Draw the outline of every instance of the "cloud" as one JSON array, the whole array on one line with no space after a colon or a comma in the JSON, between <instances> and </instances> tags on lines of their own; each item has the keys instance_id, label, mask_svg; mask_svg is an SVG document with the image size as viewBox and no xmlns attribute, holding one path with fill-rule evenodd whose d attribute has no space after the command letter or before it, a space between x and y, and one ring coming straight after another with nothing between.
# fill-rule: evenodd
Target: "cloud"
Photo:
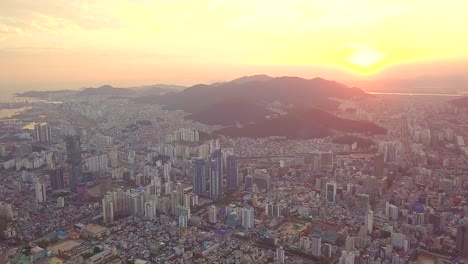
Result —
<instances>
[{"instance_id":1,"label":"cloud","mask_svg":"<svg viewBox=\"0 0 468 264\"><path fill-rule=\"evenodd\" d=\"M391 1L393 2L372 0L292 0L288 1L278 0L212 0L209 5L210 10L217 12L236 12L238 15L233 23L234 27L261 30L272 32L311 31L319 30L325 28L337 28L358 26L376 22L385 19L403 14L409 10L401 0Z\"/></svg>"},{"instance_id":2,"label":"cloud","mask_svg":"<svg viewBox=\"0 0 468 264\"><path fill-rule=\"evenodd\" d=\"M113 11L118 2L104 0L96 1L73 1L69 0L65 1L58 1L46 0L36 1L12 0L5 3L2 2L2 8L0 8L0 40L11 37L29 35L40 32L40 33L63 34L81 29L94 29L116 27L121 26L117 17L114 16ZM126 1L120 1L119 4L126 3Z\"/></svg>"},{"instance_id":3,"label":"cloud","mask_svg":"<svg viewBox=\"0 0 468 264\"><path fill-rule=\"evenodd\" d=\"M35 30L41 32L49 32L55 34L59 34L66 33L72 30L80 28L76 24L71 21L70 20L58 17L53 17L49 16L39 13L33 15L28 23L30 27Z\"/></svg>"},{"instance_id":4,"label":"cloud","mask_svg":"<svg viewBox=\"0 0 468 264\"><path fill-rule=\"evenodd\" d=\"M320 25L340 28L347 27L351 27L359 25L365 25L404 14L410 10L405 4L405 2L399 1L393 1L361 0L316 0L316 8L321 11L317 19Z\"/></svg>"},{"instance_id":5,"label":"cloud","mask_svg":"<svg viewBox=\"0 0 468 264\"><path fill-rule=\"evenodd\" d=\"M10 37L24 36L28 36L36 33L40 33L63 34L79 28L79 26L67 19L59 17L54 17L46 15L41 13L31 12L27 12L20 16L2 16L0 19L0 41Z\"/></svg>"},{"instance_id":6,"label":"cloud","mask_svg":"<svg viewBox=\"0 0 468 264\"><path fill-rule=\"evenodd\" d=\"M4 25L0 25L0 40L2 40L13 36L24 35L24 33L20 28Z\"/></svg>"}]
</instances>

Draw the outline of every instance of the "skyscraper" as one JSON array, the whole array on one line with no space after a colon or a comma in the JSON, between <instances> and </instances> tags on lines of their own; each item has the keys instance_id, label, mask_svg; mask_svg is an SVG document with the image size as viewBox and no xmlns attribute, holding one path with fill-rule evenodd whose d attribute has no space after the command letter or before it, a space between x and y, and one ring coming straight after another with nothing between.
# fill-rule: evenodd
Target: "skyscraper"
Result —
<instances>
[{"instance_id":1,"label":"skyscraper","mask_svg":"<svg viewBox=\"0 0 468 264\"><path fill-rule=\"evenodd\" d=\"M311 246L312 250L311 254L314 256L319 257L321 256L321 238L318 236L312 236L311 239Z\"/></svg>"},{"instance_id":2,"label":"skyscraper","mask_svg":"<svg viewBox=\"0 0 468 264\"><path fill-rule=\"evenodd\" d=\"M369 195L365 194L359 194L355 197L357 197L356 211L361 215L365 215L365 214L369 208L369 203L370 199Z\"/></svg>"},{"instance_id":3,"label":"skyscraper","mask_svg":"<svg viewBox=\"0 0 468 264\"><path fill-rule=\"evenodd\" d=\"M42 203L46 201L46 188L44 184L38 179L36 179L35 190L36 197L36 201L39 203Z\"/></svg>"},{"instance_id":4,"label":"skyscraper","mask_svg":"<svg viewBox=\"0 0 468 264\"><path fill-rule=\"evenodd\" d=\"M184 189L182 184L181 183L177 183L176 185L177 199L177 205L179 205L183 206L184 204Z\"/></svg>"},{"instance_id":5,"label":"skyscraper","mask_svg":"<svg viewBox=\"0 0 468 264\"><path fill-rule=\"evenodd\" d=\"M221 197L223 193L223 166L222 153L220 149L216 149L211 155L210 172L210 197L215 200Z\"/></svg>"},{"instance_id":6,"label":"skyscraper","mask_svg":"<svg viewBox=\"0 0 468 264\"><path fill-rule=\"evenodd\" d=\"M242 214L242 226L249 229L254 227L254 211L253 207L248 207L246 208L242 208L241 212Z\"/></svg>"},{"instance_id":7,"label":"skyscraper","mask_svg":"<svg viewBox=\"0 0 468 264\"><path fill-rule=\"evenodd\" d=\"M209 222L212 223L216 223L217 221L217 209L215 205L211 205L213 206L210 206L209 211Z\"/></svg>"},{"instance_id":8,"label":"skyscraper","mask_svg":"<svg viewBox=\"0 0 468 264\"><path fill-rule=\"evenodd\" d=\"M193 192L198 195L204 195L206 192L206 175L207 173L206 162L203 158L199 158L194 160L193 177Z\"/></svg>"},{"instance_id":9,"label":"skyscraper","mask_svg":"<svg viewBox=\"0 0 468 264\"><path fill-rule=\"evenodd\" d=\"M276 256L277 260L281 263L285 263L285 251L283 247L279 247L278 249L277 247Z\"/></svg>"},{"instance_id":10,"label":"skyscraper","mask_svg":"<svg viewBox=\"0 0 468 264\"><path fill-rule=\"evenodd\" d=\"M144 211L145 219L150 220L155 219L157 215L157 205L158 201L157 197L154 197L154 196L145 202L144 207L145 213Z\"/></svg>"},{"instance_id":11,"label":"skyscraper","mask_svg":"<svg viewBox=\"0 0 468 264\"><path fill-rule=\"evenodd\" d=\"M237 157L233 155L231 155L227 157L227 186L230 191L237 191L239 183L238 162Z\"/></svg>"},{"instance_id":12,"label":"skyscraper","mask_svg":"<svg viewBox=\"0 0 468 264\"><path fill-rule=\"evenodd\" d=\"M374 158L374 175L377 177L383 177L384 173L384 164L385 166L384 159L384 155L382 154L376 154Z\"/></svg>"},{"instance_id":13,"label":"skyscraper","mask_svg":"<svg viewBox=\"0 0 468 264\"><path fill-rule=\"evenodd\" d=\"M326 198L327 202L331 203L335 203L336 202L336 198L337 186L336 182L328 182L326 185Z\"/></svg>"},{"instance_id":14,"label":"skyscraper","mask_svg":"<svg viewBox=\"0 0 468 264\"><path fill-rule=\"evenodd\" d=\"M113 198L113 194L109 192L109 193L106 194L102 200L103 221L107 224L109 223L113 223L114 221L114 209Z\"/></svg>"},{"instance_id":15,"label":"skyscraper","mask_svg":"<svg viewBox=\"0 0 468 264\"><path fill-rule=\"evenodd\" d=\"M52 190L64 189L64 168L61 166L60 166L55 169L50 171L50 185Z\"/></svg>"},{"instance_id":16,"label":"skyscraper","mask_svg":"<svg viewBox=\"0 0 468 264\"><path fill-rule=\"evenodd\" d=\"M461 254L464 255L468 256L468 225L462 225L457 228L456 243L456 251Z\"/></svg>"},{"instance_id":17,"label":"skyscraper","mask_svg":"<svg viewBox=\"0 0 468 264\"><path fill-rule=\"evenodd\" d=\"M372 233L373 229L374 212L373 211L369 209L366 214L365 219L365 224L367 231L368 234Z\"/></svg>"},{"instance_id":18,"label":"skyscraper","mask_svg":"<svg viewBox=\"0 0 468 264\"><path fill-rule=\"evenodd\" d=\"M71 136L66 138L67 159L67 163L68 163L70 167L69 180L70 191L76 193L78 184L83 182L81 155L81 144L79 136Z\"/></svg>"},{"instance_id":19,"label":"skyscraper","mask_svg":"<svg viewBox=\"0 0 468 264\"><path fill-rule=\"evenodd\" d=\"M35 124L34 127L35 142L40 143L49 142L51 139L51 132L50 125L47 123L44 123L40 124Z\"/></svg>"}]
</instances>

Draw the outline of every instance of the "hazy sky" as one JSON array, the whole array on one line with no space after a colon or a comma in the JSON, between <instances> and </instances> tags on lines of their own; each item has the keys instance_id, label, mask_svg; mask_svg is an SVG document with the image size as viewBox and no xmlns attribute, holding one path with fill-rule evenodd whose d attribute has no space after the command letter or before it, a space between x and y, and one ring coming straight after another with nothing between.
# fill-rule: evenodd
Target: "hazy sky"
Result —
<instances>
[{"instance_id":1,"label":"hazy sky","mask_svg":"<svg viewBox=\"0 0 468 264\"><path fill-rule=\"evenodd\" d=\"M409 77L424 74L455 74L468 73L465 61L468 56L467 12L468 1L463 0L259 0L24 0L0 0L0 89L12 88L73 88L97 84L130 85L162 83L188 84L226 80L242 76L263 73L274 75L293 75L311 78L317 76L337 79L383 77ZM437 65L445 63L443 69Z\"/></svg>"}]
</instances>

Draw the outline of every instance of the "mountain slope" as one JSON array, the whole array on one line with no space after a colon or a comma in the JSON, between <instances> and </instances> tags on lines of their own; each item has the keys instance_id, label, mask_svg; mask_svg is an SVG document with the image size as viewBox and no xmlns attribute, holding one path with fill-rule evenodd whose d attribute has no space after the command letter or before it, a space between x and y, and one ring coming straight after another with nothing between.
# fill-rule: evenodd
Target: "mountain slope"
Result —
<instances>
[{"instance_id":1,"label":"mountain slope","mask_svg":"<svg viewBox=\"0 0 468 264\"><path fill-rule=\"evenodd\" d=\"M245 98L233 98L210 106L200 111L194 113L186 117L206 124L233 125L239 123L243 124L263 119L268 115L272 115L273 113L257 103L254 102Z\"/></svg>"},{"instance_id":2,"label":"mountain slope","mask_svg":"<svg viewBox=\"0 0 468 264\"><path fill-rule=\"evenodd\" d=\"M349 120L338 117L318 109L311 109L307 110L294 112L287 115L271 119L265 119L258 122L241 128L233 127L226 128L216 131L216 133L233 137L248 137L257 138L273 136L280 136L292 139L300 139L321 138L332 134L334 130L352 133L360 133L385 134L386 130L372 123L360 121Z\"/></svg>"},{"instance_id":3,"label":"mountain slope","mask_svg":"<svg viewBox=\"0 0 468 264\"><path fill-rule=\"evenodd\" d=\"M468 97L462 97L464 98L454 99L456 100L451 100L450 103L458 107L463 108L468 108Z\"/></svg>"},{"instance_id":4,"label":"mountain slope","mask_svg":"<svg viewBox=\"0 0 468 264\"><path fill-rule=\"evenodd\" d=\"M207 85L201 84L190 87L181 92L168 94L155 98L154 102L165 105L166 109L174 110L177 109L192 113L202 110L211 105L225 101L231 98L245 97L265 102L270 102L279 101L285 104L291 104L300 108L313 106L325 109L333 109L338 104L328 99L331 97L342 98L360 97L367 96L365 92L358 88L350 88L338 82L325 80L320 78L316 78L308 80L296 77L281 77L273 78L255 76L250 78L246 77L225 83L220 83L213 85Z\"/></svg>"}]
</instances>

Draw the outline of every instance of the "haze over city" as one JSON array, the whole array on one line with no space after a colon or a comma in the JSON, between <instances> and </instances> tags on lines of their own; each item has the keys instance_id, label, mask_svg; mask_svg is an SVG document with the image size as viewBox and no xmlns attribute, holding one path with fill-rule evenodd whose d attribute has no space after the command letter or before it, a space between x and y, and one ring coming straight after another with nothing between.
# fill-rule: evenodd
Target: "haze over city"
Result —
<instances>
[{"instance_id":1,"label":"haze over city","mask_svg":"<svg viewBox=\"0 0 468 264\"><path fill-rule=\"evenodd\" d=\"M468 45L468 1L456 0L164 0L2 0L0 6L0 264L207 264L468 264Z\"/></svg>"}]
</instances>

